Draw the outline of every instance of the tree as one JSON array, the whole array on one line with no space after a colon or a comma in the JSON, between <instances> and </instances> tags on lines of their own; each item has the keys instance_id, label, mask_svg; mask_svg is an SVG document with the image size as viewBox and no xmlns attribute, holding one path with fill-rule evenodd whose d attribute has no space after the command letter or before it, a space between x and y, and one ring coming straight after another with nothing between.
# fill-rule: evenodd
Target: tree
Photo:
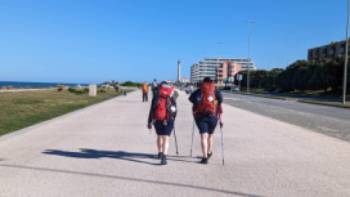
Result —
<instances>
[{"instance_id":1,"label":"tree","mask_svg":"<svg viewBox=\"0 0 350 197\"><path fill-rule=\"evenodd\" d=\"M328 59L322 60L317 62L313 61L298 60L290 65L285 69L276 68L269 71L263 70L251 71L251 88L255 88L262 89L269 91L275 91L288 92L295 91L318 90L328 91L330 87L333 93L340 94L342 87L343 66L344 62L343 58L339 57L338 58ZM246 87L246 81L247 71L240 73L244 75L243 76L242 87ZM350 89L350 68L349 73L348 89Z\"/></svg>"}]
</instances>

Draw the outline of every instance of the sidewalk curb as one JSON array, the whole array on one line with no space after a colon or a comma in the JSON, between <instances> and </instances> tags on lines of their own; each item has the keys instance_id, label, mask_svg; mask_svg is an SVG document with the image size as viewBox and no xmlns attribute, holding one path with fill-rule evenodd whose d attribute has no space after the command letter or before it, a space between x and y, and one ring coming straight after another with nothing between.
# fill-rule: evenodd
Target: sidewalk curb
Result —
<instances>
[{"instance_id":1,"label":"sidewalk curb","mask_svg":"<svg viewBox=\"0 0 350 197\"><path fill-rule=\"evenodd\" d=\"M249 96L253 96L265 98L280 100L291 100L292 98L290 99L286 97L273 96L269 95L260 94L252 93L234 92L224 91L225 93L234 94L244 95Z\"/></svg>"},{"instance_id":2,"label":"sidewalk curb","mask_svg":"<svg viewBox=\"0 0 350 197\"><path fill-rule=\"evenodd\" d=\"M345 105L338 103L340 104L335 104L327 103L320 101L316 101L308 100L300 99L302 100L297 100L297 102L310 104L319 105L333 107L341 108L346 109L350 109L350 105Z\"/></svg>"}]
</instances>

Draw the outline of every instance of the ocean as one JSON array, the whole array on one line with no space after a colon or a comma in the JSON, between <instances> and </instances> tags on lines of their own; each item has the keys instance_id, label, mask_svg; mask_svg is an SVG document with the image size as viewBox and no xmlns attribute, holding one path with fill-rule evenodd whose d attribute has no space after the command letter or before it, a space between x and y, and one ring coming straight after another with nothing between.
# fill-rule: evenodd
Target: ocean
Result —
<instances>
[{"instance_id":1,"label":"ocean","mask_svg":"<svg viewBox=\"0 0 350 197\"><path fill-rule=\"evenodd\" d=\"M10 86L17 89L19 88L24 89L32 89L49 88L55 87L58 85L63 85L67 86L72 87L79 85L79 84L70 83L57 83L39 82L26 82L8 81L0 81L0 87ZM81 85L87 85L85 84L80 84Z\"/></svg>"}]
</instances>

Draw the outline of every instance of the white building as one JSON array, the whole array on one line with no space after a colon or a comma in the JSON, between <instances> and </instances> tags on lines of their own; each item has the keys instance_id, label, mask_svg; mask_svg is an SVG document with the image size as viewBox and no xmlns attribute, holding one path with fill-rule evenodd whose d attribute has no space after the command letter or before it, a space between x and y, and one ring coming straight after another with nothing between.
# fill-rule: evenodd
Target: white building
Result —
<instances>
[{"instance_id":1,"label":"white building","mask_svg":"<svg viewBox=\"0 0 350 197\"><path fill-rule=\"evenodd\" d=\"M216 80L217 76L217 70L220 65L227 61L229 61L233 63L240 64L242 67L242 71L249 69L250 70L256 70L256 66L254 62L253 63L250 59L238 58L204 58L203 60L199 61L199 63L191 66L191 81L192 83L196 83L202 81L205 77L209 77L213 80Z\"/></svg>"},{"instance_id":2,"label":"white building","mask_svg":"<svg viewBox=\"0 0 350 197\"><path fill-rule=\"evenodd\" d=\"M180 80L180 82L184 84L192 82L186 77L182 77Z\"/></svg>"}]
</instances>

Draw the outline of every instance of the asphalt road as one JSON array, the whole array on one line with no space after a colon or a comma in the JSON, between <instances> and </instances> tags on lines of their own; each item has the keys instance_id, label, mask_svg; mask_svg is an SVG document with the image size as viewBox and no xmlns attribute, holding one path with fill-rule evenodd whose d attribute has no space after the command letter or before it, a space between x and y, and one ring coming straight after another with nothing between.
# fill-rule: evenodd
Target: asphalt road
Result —
<instances>
[{"instance_id":1,"label":"asphalt road","mask_svg":"<svg viewBox=\"0 0 350 197\"><path fill-rule=\"evenodd\" d=\"M222 196L253 197L304 197L322 196L345 197L350 196L350 143L267 117L226 105L224 107L224 121L225 167L221 163L220 135L218 131L215 140L216 144L213 157L206 166L199 164L200 149L198 132L194 143L194 157L189 157L192 128L191 108L186 96L181 92L179 99L179 111L176 126L180 155L174 155L174 141L172 137L169 166L158 166L159 161L153 157L156 151L154 132L150 133L145 127L149 103L142 103L140 91L124 97L116 98L20 131L0 138L0 197L55 197L80 196L84 197L135 196L177 196L199 196L203 197Z\"/></svg>"},{"instance_id":2,"label":"asphalt road","mask_svg":"<svg viewBox=\"0 0 350 197\"><path fill-rule=\"evenodd\" d=\"M224 93L225 103L230 105L236 107L279 120L309 129L321 133L344 140L349 141L350 143L350 109L345 109L311 104L301 103L291 100L283 100L264 98L252 96Z\"/></svg>"}]
</instances>

